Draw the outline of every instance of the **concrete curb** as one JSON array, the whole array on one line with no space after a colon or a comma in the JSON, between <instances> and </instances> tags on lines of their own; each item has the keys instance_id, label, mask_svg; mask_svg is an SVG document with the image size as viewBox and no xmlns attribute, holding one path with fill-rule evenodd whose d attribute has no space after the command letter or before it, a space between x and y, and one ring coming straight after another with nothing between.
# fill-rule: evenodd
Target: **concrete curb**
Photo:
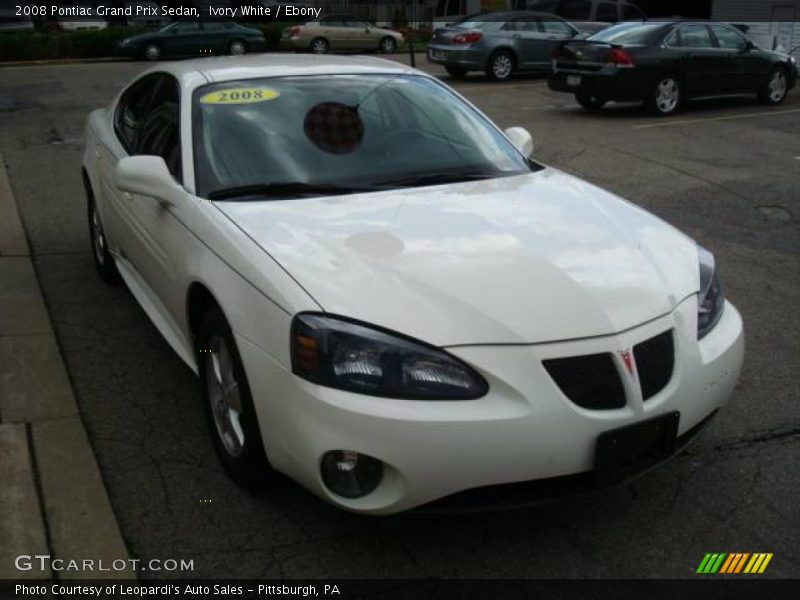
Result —
<instances>
[{"instance_id":1,"label":"concrete curb","mask_svg":"<svg viewBox=\"0 0 800 600\"><path fill-rule=\"evenodd\" d=\"M97 463L83 424L40 290L3 159L0 154L0 482L0 579L136 578L130 568L129 556L108 498ZM39 561L33 561L29 570L19 570L16 565L17 556L49 555L51 559L63 559L62 569L41 568ZM93 560L96 569L100 560L106 570L81 570L69 568L69 561ZM110 568L115 561L124 560L127 568L118 571Z\"/></svg>"}]
</instances>

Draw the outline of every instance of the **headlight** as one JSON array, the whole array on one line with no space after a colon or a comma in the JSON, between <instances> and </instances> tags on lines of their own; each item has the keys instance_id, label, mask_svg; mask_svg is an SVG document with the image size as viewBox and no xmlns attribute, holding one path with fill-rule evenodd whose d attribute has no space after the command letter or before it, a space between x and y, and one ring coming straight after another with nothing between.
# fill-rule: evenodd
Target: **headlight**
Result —
<instances>
[{"instance_id":1,"label":"headlight","mask_svg":"<svg viewBox=\"0 0 800 600\"><path fill-rule=\"evenodd\" d=\"M716 271L714 257L708 250L698 246L700 278L700 289L698 301L698 339L702 339L718 322L722 314L725 301L723 290Z\"/></svg>"},{"instance_id":2,"label":"headlight","mask_svg":"<svg viewBox=\"0 0 800 600\"><path fill-rule=\"evenodd\" d=\"M443 351L403 336L336 317L305 313L296 316L292 324L291 339L292 369L295 374L316 384L368 395L406 399L431 400L460 400L475 399L487 393L488 386L484 379L469 366Z\"/></svg>"}]
</instances>

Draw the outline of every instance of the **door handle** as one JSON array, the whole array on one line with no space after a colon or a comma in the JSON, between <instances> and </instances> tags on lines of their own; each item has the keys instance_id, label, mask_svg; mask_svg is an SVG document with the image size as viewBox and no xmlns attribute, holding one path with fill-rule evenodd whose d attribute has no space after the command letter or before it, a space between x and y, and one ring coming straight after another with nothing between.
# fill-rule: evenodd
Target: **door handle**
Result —
<instances>
[{"instance_id":1,"label":"door handle","mask_svg":"<svg viewBox=\"0 0 800 600\"><path fill-rule=\"evenodd\" d=\"M101 154L99 150L95 149L94 152L94 157L97 161L98 160L101 158Z\"/></svg>"},{"instance_id":2,"label":"door handle","mask_svg":"<svg viewBox=\"0 0 800 600\"><path fill-rule=\"evenodd\" d=\"M131 193L129 192L124 192L123 194L123 198L128 201L132 200L133 197Z\"/></svg>"}]
</instances>

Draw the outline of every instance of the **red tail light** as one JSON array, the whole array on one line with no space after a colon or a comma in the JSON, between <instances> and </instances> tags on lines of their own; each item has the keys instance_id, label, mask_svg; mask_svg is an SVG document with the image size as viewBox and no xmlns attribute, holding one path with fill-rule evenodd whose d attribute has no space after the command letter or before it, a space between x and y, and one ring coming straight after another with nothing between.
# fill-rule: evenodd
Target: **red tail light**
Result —
<instances>
[{"instance_id":1,"label":"red tail light","mask_svg":"<svg viewBox=\"0 0 800 600\"><path fill-rule=\"evenodd\" d=\"M300 31L300 27L298 26L293 26L287 30L289 37L291 37L299 35Z\"/></svg>"},{"instance_id":2,"label":"red tail light","mask_svg":"<svg viewBox=\"0 0 800 600\"><path fill-rule=\"evenodd\" d=\"M631 56L626 52L618 48L613 48L610 53L608 62L620 66L633 66L633 60Z\"/></svg>"},{"instance_id":3,"label":"red tail light","mask_svg":"<svg viewBox=\"0 0 800 600\"><path fill-rule=\"evenodd\" d=\"M476 32L472 32L468 33L459 34L453 37L451 41L452 44L470 44L478 42L482 39L482 33Z\"/></svg>"}]
</instances>

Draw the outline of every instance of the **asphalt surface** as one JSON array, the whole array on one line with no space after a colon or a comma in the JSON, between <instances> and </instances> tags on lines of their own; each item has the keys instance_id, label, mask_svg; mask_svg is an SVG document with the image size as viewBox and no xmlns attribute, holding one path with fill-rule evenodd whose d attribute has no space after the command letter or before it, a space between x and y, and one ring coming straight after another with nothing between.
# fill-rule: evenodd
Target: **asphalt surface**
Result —
<instances>
[{"instance_id":1,"label":"asphalt surface","mask_svg":"<svg viewBox=\"0 0 800 600\"><path fill-rule=\"evenodd\" d=\"M288 481L256 497L238 489L223 474L211 449L194 376L175 356L124 287L107 287L95 274L91 260L80 171L82 128L89 110L106 103L144 65L136 63L0 68L0 145L35 258L35 264L85 422L128 548L137 558L194 558L196 577L691 577L705 552L774 552L774 557L764 577L800 577L800 378L800 89L779 108L762 107L754 99L702 102L669 119L651 119L634 106L611 106L596 115L581 111L569 96L550 93L542 79L524 78L502 86L477 77L453 84L502 126L521 125L533 131L538 159L610 189L677 225L715 253L727 294L744 315L748 352L740 382L730 404L697 442L668 465L626 486L588 497L523 510L465 515L365 518L338 511Z\"/></svg>"}]
</instances>

